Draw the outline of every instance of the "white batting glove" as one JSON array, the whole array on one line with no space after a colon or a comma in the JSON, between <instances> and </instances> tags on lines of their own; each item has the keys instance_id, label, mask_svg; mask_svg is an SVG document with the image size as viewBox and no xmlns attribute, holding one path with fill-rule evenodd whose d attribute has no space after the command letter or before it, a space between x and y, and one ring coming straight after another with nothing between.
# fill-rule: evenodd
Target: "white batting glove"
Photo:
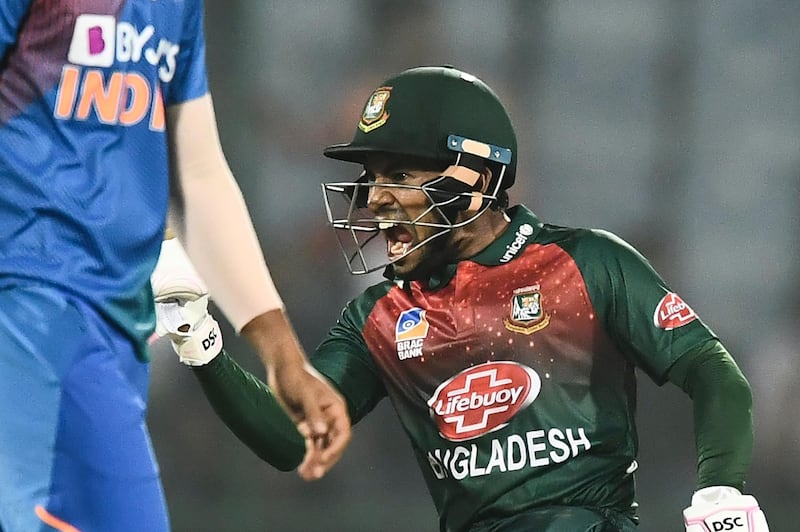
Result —
<instances>
[{"instance_id":1,"label":"white batting glove","mask_svg":"<svg viewBox=\"0 0 800 532\"><path fill-rule=\"evenodd\" d=\"M686 532L770 532L764 514L755 498L750 495L743 495L735 488L727 486L714 486L701 489L695 492L692 498L691 506L683 511Z\"/></svg>"},{"instance_id":2,"label":"white batting glove","mask_svg":"<svg viewBox=\"0 0 800 532\"><path fill-rule=\"evenodd\" d=\"M181 362L188 365L197 366L206 364L219 354L222 348L222 336L217 322L208 312L207 307L209 298L205 284L196 271L177 238L162 241L161 255L150 279L156 304L157 326L156 333L161 336L168 336Z\"/></svg>"}]
</instances>

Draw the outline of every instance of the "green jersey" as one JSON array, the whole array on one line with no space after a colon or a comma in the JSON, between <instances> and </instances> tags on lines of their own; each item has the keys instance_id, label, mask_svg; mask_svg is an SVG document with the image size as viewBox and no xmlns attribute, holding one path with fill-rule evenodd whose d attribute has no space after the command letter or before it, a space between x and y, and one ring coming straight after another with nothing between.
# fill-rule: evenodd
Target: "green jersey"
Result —
<instances>
[{"instance_id":1,"label":"green jersey","mask_svg":"<svg viewBox=\"0 0 800 532\"><path fill-rule=\"evenodd\" d=\"M512 220L505 233L478 255L450 266L426 282L385 281L370 288L349 304L313 357L313 365L336 384L349 404L354 424L388 395L409 438L440 517L442 530L458 531L478 521L514 514L529 508L562 505L614 510L633 516L637 442L635 420L635 368L640 368L659 385L666 381L669 368L685 353L716 337L635 249L608 232L545 225L523 205L509 210Z\"/></svg>"}]
</instances>

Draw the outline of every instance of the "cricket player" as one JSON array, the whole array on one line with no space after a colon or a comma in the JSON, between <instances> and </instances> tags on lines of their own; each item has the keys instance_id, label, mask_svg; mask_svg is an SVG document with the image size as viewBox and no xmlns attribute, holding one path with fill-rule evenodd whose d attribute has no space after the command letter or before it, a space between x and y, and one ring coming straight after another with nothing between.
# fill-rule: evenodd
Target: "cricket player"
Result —
<instances>
[{"instance_id":1,"label":"cricket player","mask_svg":"<svg viewBox=\"0 0 800 532\"><path fill-rule=\"evenodd\" d=\"M615 235L599 230L568 228L545 223L523 205L509 207L507 191L516 181L517 145L512 123L495 93L477 77L450 67L421 67L402 72L381 84L369 96L351 142L326 148L325 155L362 166L358 181L324 184L326 209L352 273L366 273L383 267L385 278L349 302L312 357L313 366L333 383L345 399L354 424L388 396L408 436L439 515L442 532L630 532L637 528L635 477L637 469L636 369L660 385L670 382L692 397L697 453L696 488L683 515L687 532L767 532L767 522L753 495L742 495L753 448L751 387L722 343L640 253ZM182 361L191 365L213 407L228 426L260 457L282 470L294 469L302 457L303 441L277 404L270 387L242 369L220 346L198 343L217 329L201 295L160 306L161 321ZM647 524L646 530L674 530L679 518L673 523ZM334 202L343 197L341 217ZM381 251L367 251L378 240Z\"/></svg>"},{"instance_id":2,"label":"cricket player","mask_svg":"<svg viewBox=\"0 0 800 532\"><path fill-rule=\"evenodd\" d=\"M150 277L160 251L169 204L174 208L177 231L187 243L188 251L232 325L253 343L269 369L269 383L311 444L299 472L305 478L318 478L334 463L349 438L350 425L342 397L307 364L266 266L245 203L221 151L207 82L202 0L0 0L0 351L0 532L166 532L169 526L164 496L145 421L148 378L148 339L156 325Z\"/></svg>"}]
</instances>

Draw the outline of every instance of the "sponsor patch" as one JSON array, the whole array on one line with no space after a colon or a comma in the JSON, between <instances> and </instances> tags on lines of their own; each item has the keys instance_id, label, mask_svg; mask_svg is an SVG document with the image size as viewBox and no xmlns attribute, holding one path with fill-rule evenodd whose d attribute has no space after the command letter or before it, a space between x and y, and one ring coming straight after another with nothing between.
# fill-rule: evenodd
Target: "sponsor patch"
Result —
<instances>
[{"instance_id":1,"label":"sponsor patch","mask_svg":"<svg viewBox=\"0 0 800 532\"><path fill-rule=\"evenodd\" d=\"M545 312L542 301L543 300L539 284L521 288L514 290L512 295L510 316L503 319L504 324L507 329L513 332L529 335L548 326L550 322L550 315Z\"/></svg>"},{"instance_id":2,"label":"sponsor patch","mask_svg":"<svg viewBox=\"0 0 800 532\"><path fill-rule=\"evenodd\" d=\"M653 319L656 326L666 330L671 330L683 326L697 319L695 312L675 293L669 291L660 301L656 308Z\"/></svg>"},{"instance_id":3,"label":"sponsor patch","mask_svg":"<svg viewBox=\"0 0 800 532\"><path fill-rule=\"evenodd\" d=\"M93 119L108 125L134 126L145 120L152 131L165 131L165 119L162 87L171 81L175 75L180 45L162 37L155 26L149 25L140 28L128 21L118 21L111 15L83 13L76 18L67 56L69 63L63 66L57 92L53 115L56 119L83 121ZM157 81L147 72L154 67L158 77ZM131 68L129 64L141 63L143 68Z\"/></svg>"},{"instance_id":4,"label":"sponsor patch","mask_svg":"<svg viewBox=\"0 0 800 532\"><path fill-rule=\"evenodd\" d=\"M426 316L426 311L418 307L415 307L410 309L403 311L398 318L395 329L397 353L400 360L419 357L423 355L422 347L424 339L428 335L429 325Z\"/></svg>"},{"instance_id":5,"label":"sponsor patch","mask_svg":"<svg viewBox=\"0 0 800 532\"><path fill-rule=\"evenodd\" d=\"M71 63L79 65L107 67L112 66L115 56L116 19L112 15L82 14L76 18L71 42L68 54L68 59Z\"/></svg>"},{"instance_id":6,"label":"sponsor patch","mask_svg":"<svg viewBox=\"0 0 800 532\"><path fill-rule=\"evenodd\" d=\"M505 427L518 412L532 403L541 391L541 379L533 369L512 361L496 361L477 365L462 371L441 384L428 402L429 412L437 426L442 437L454 442L469 440Z\"/></svg>"},{"instance_id":7,"label":"sponsor patch","mask_svg":"<svg viewBox=\"0 0 800 532\"><path fill-rule=\"evenodd\" d=\"M506 246L506 249L503 255L499 260L502 263L506 263L513 259L525 245L534 232L534 227L527 223L524 223L519 226L514 235L514 240Z\"/></svg>"},{"instance_id":8,"label":"sponsor patch","mask_svg":"<svg viewBox=\"0 0 800 532\"><path fill-rule=\"evenodd\" d=\"M426 316L426 311L418 307L416 307L403 311L400 315L396 323L396 342L406 340L426 338L428 332L429 326Z\"/></svg>"},{"instance_id":9,"label":"sponsor patch","mask_svg":"<svg viewBox=\"0 0 800 532\"><path fill-rule=\"evenodd\" d=\"M390 116L386 107L388 101L391 95L392 87L380 87L374 91L368 100L362 113L360 121L358 125L359 129L366 133L376 129L382 126L386 123Z\"/></svg>"}]
</instances>

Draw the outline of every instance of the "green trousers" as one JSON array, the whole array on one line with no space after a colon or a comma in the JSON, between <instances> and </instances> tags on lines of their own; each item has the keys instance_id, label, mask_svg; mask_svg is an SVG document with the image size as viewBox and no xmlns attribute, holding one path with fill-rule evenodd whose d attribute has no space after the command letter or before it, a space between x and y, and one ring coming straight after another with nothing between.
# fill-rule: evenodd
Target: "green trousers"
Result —
<instances>
[{"instance_id":1,"label":"green trousers","mask_svg":"<svg viewBox=\"0 0 800 532\"><path fill-rule=\"evenodd\" d=\"M512 516L481 521L469 528L469 532L636 532L637 526L634 520L619 512L601 509L592 509L577 507L566 507L562 506L532 509Z\"/></svg>"}]
</instances>

